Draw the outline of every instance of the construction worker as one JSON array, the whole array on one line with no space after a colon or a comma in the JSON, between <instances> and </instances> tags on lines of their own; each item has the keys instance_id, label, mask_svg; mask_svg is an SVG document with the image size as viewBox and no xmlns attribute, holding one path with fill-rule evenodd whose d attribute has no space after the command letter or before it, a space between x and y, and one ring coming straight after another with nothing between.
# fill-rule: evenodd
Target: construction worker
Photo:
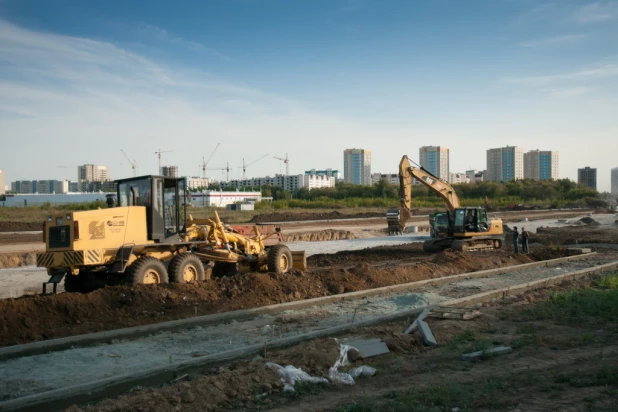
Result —
<instances>
[{"instance_id":1,"label":"construction worker","mask_svg":"<svg viewBox=\"0 0 618 412\"><path fill-rule=\"evenodd\" d=\"M519 247L518 243L519 237L519 232L517 227L515 227L514 226L512 236L513 234L513 240L514 252L515 254L519 254Z\"/></svg>"},{"instance_id":2,"label":"construction worker","mask_svg":"<svg viewBox=\"0 0 618 412\"><path fill-rule=\"evenodd\" d=\"M522 245L522 252L526 254L528 254L528 243L529 233L522 227L521 233Z\"/></svg>"}]
</instances>

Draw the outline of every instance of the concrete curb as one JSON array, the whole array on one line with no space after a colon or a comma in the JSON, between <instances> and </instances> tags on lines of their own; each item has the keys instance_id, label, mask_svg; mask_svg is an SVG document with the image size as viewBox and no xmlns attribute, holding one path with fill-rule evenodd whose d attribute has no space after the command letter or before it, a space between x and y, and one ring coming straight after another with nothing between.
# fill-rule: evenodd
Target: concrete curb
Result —
<instances>
[{"instance_id":1,"label":"concrete curb","mask_svg":"<svg viewBox=\"0 0 618 412\"><path fill-rule=\"evenodd\" d=\"M244 359L259 353L267 347L261 344L246 347L242 349L209 355L189 361L179 362L147 371L138 372L53 390L16 399L0 402L0 411L14 411L33 412L43 410L51 411L66 408L73 404L81 404L119 395L133 388L138 387L163 385L184 374L198 373L207 367L213 367L234 360ZM618 261L574 272L558 275L538 281L530 282L449 301L436 305L420 308L345 325L335 327L282 339L268 345L268 349L279 349L291 346L307 340L341 335L355 329L391 322L412 317L431 307L465 305L485 302L535 289L546 287L563 281L581 278L593 274L598 274L618 268Z\"/></svg>"},{"instance_id":2,"label":"concrete curb","mask_svg":"<svg viewBox=\"0 0 618 412\"><path fill-rule=\"evenodd\" d=\"M423 287L456 282L461 280L485 277L538 267L544 267L556 265L566 262L581 260L593 257L595 253L585 254L531 263L437 278L342 294L272 305L256 308L208 315L166 322L74 336L0 348L0 361L21 357L28 356L69 349L73 347L85 347L122 339L134 339L156 333L171 331L241 320L249 319L266 314L276 314L288 310L296 310L308 307L349 300L355 300L375 295L418 289Z\"/></svg>"}]
</instances>

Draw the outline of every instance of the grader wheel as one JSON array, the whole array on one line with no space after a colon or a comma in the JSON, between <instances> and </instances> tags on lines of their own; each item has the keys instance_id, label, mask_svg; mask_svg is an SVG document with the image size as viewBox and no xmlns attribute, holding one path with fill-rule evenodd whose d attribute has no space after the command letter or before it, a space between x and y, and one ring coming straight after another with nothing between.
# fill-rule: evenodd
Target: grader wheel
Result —
<instances>
[{"instance_id":1,"label":"grader wheel","mask_svg":"<svg viewBox=\"0 0 618 412\"><path fill-rule=\"evenodd\" d=\"M131 265L127 271L127 279L129 283L138 284L153 284L168 283L168 273L162 261L151 256L143 256L138 259Z\"/></svg>"},{"instance_id":2,"label":"grader wheel","mask_svg":"<svg viewBox=\"0 0 618 412\"><path fill-rule=\"evenodd\" d=\"M196 256L190 253L182 253L173 258L169 265L169 277L172 282L185 283L195 281L201 281L205 279L205 274L204 267L200 259Z\"/></svg>"},{"instance_id":3,"label":"grader wheel","mask_svg":"<svg viewBox=\"0 0 618 412\"><path fill-rule=\"evenodd\" d=\"M282 244L278 244L273 246L269 249L267 258L268 270L275 273L280 274L287 273L291 269L293 264L292 255L288 247Z\"/></svg>"}]
</instances>

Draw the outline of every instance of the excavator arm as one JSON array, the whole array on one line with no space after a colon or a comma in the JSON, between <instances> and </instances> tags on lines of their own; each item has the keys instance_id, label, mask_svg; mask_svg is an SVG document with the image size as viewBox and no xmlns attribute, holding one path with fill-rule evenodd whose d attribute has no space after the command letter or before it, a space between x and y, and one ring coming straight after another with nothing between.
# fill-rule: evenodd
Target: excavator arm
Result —
<instances>
[{"instance_id":1,"label":"excavator arm","mask_svg":"<svg viewBox=\"0 0 618 412\"><path fill-rule=\"evenodd\" d=\"M408 157L404 154L399 165L400 195L400 206L399 211L389 211L387 214L387 220L389 227L389 231L393 232L392 228L398 225L399 231L403 231L406 222L411 217L412 195L412 186L414 178L432 190L444 200L450 213L454 213L455 209L460 207L460 201L454 189L451 185L430 173L422 168L412 166Z\"/></svg>"}]
</instances>

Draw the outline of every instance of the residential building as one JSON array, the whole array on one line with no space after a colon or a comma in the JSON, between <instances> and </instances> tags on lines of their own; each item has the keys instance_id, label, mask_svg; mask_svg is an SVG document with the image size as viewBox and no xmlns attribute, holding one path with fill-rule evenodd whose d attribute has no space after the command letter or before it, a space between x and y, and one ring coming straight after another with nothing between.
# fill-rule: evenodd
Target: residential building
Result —
<instances>
[{"instance_id":1,"label":"residential building","mask_svg":"<svg viewBox=\"0 0 618 412\"><path fill-rule=\"evenodd\" d=\"M221 182L221 186L225 188L235 188L239 189L245 187L257 187L272 186L281 187L288 191L293 191L303 187L309 189L331 187L335 187L335 177L323 175L291 175L287 176L282 174L278 174L273 177L270 176L236 180L232 180L228 182Z\"/></svg>"},{"instance_id":2,"label":"residential building","mask_svg":"<svg viewBox=\"0 0 618 412\"><path fill-rule=\"evenodd\" d=\"M372 185L371 174L371 151L364 149L346 149L344 152L344 181L347 183L365 185Z\"/></svg>"},{"instance_id":3,"label":"residential building","mask_svg":"<svg viewBox=\"0 0 618 412\"><path fill-rule=\"evenodd\" d=\"M308 171L304 171L306 175L314 175L321 176L323 175L329 177L335 177L337 181L341 179L341 175L340 171L332 169L333 168L326 168L328 169L320 170L312 169Z\"/></svg>"},{"instance_id":4,"label":"residential building","mask_svg":"<svg viewBox=\"0 0 618 412\"><path fill-rule=\"evenodd\" d=\"M466 178L468 179L469 183L476 183L483 182L484 180L484 176L486 175L486 171L469 170L467 171L466 172Z\"/></svg>"},{"instance_id":5,"label":"residential building","mask_svg":"<svg viewBox=\"0 0 618 412\"><path fill-rule=\"evenodd\" d=\"M52 180L40 180L36 182L36 189L34 193L45 194L64 194L69 192L69 186L68 181Z\"/></svg>"},{"instance_id":6,"label":"residential building","mask_svg":"<svg viewBox=\"0 0 618 412\"><path fill-rule=\"evenodd\" d=\"M190 189L207 188L210 184L214 183L214 179L197 177L185 177L185 178L187 182L187 187Z\"/></svg>"},{"instance_id":7,"label":"residential building","mask_svg":"<svg viewBox=\"0 0 618 412\"><path fill-rule=\"evenodd\" d=\"M161 175L167 177L178 177L178 167L176 166L162 166L161 169Z\"/></svg>"},{"instance_id":8,"label":"residential building","mask_svg":"<svg viewBox=\"0 0 618 412\"><path fill-rule=\"evenodd\" d=\"M31 194L36 192L36 181L24 180L20 181L16 181L11 183L11 191L16 194Z\"/></svg>"},{"instance_id":9,"label":"residential building","mask_svg":"<svg viewBox=\"0 0 618 412\"><path fill-rule=\"evenodd\" d=\"M372 179L372 184L376 184L380 182L380 181L384 179L385 180L390 184L397 185L398 187L399 183L399 175L397 174L372 173L371 177Z\"/></svg>"},{"instance_id":10,"label":"residential building","mask_svg":"<svg viewBox=\"0 0 618 412\"><path fill-rule=\"evenodd\" d=\"M86 193L103 192L109 193L110 192L117 192L117 184L112 181L100 182L102 181L83 181L78 183L78 192Z\"/></svg>"},{"instance_id":11,"label":"residential building","mask_svg":"<svg viewBox=\"0 0 618 412\"><path fill-rule=\"evenodd\" d=\"M524 154L524 179L541 180L559 179L559 153L556 151L545 151L533 150Z\"/></svg>"},{"instance_id":12,"label":"residential building","mask_svg":"<svg viewBox=\"0 0 618 412\"><path fill-rule=\"evenodd\" d=\"M487 172L486 181L502 182L506 182L514 180L519 180L524 178L523 151L521 148L508 146L507 147L491 149L487 151Z\"/></svg>"},{"instance_id":13,"label":"residential building","mask_svg":"<svg viewBox=\"0 0 618 412\"><path fill-rule=\"evenodd\" d=\"M449 174L449 183L454 184L456 184L469 183L470 181L465 173L458 173L454 172Z\"/></svg>"},{"instance_id":14,"label":"residential building","mask_svg":"<svg viewBox=\"0 0 618 412\"><path fill-rule=\"evenodd\" d=\"M79 182L75 181L69 181L68 184L69 189L68 190L69 193L74 193L79 192Z\"/></svg>"},{"instance_id":15,"label":"residential building","mask_svg":"<svg viewBox=\"0 0 618 412\"><path fill-rule=\"evenodd\" d=\"M3 170L1 168L0 171L0 195L6 194L5 193L5 174Z\"/></svg>"},{"instance_id":16,"label":"residential building","mask_svg":"<svg viewBox=\"0 0 618 412\"><path fill-rule=\"evenodd\" d=\"M422 146L419 150L420 165L432 174L446 181L449 181L450 167L449 150L447 147L439 146Z\"/></svg>"},{"instance_id":17,"label":"residential building","mask_svg":"<svg viewBox=\"0 0 618 412\"><path fill-rule=\"evenodd\" d=\"M618 167L617 167L611 170L611 192L612 196L618 196Z\"/></svg>"},{"instance_id":18,"label":"residential building","mask_svg":"<svg viewBox=\"0 0 618 412\"><path fill-rule=\"evenodd\" d=\"M595 190L597 190L597 169L595 168L586 167L578 169L578 184L586 186Z\"/></svg>"},{"instance_id":19,"label":"residential building","mask_svg":"<svg viewBox=\"0 0 618 412\"><path fill-rule=\"evenodd\" d=\"M78 166L78 181L95 181L102 182L110 180L109 170L107 166L89 164Z\"/></svg>"}]
</instances>

